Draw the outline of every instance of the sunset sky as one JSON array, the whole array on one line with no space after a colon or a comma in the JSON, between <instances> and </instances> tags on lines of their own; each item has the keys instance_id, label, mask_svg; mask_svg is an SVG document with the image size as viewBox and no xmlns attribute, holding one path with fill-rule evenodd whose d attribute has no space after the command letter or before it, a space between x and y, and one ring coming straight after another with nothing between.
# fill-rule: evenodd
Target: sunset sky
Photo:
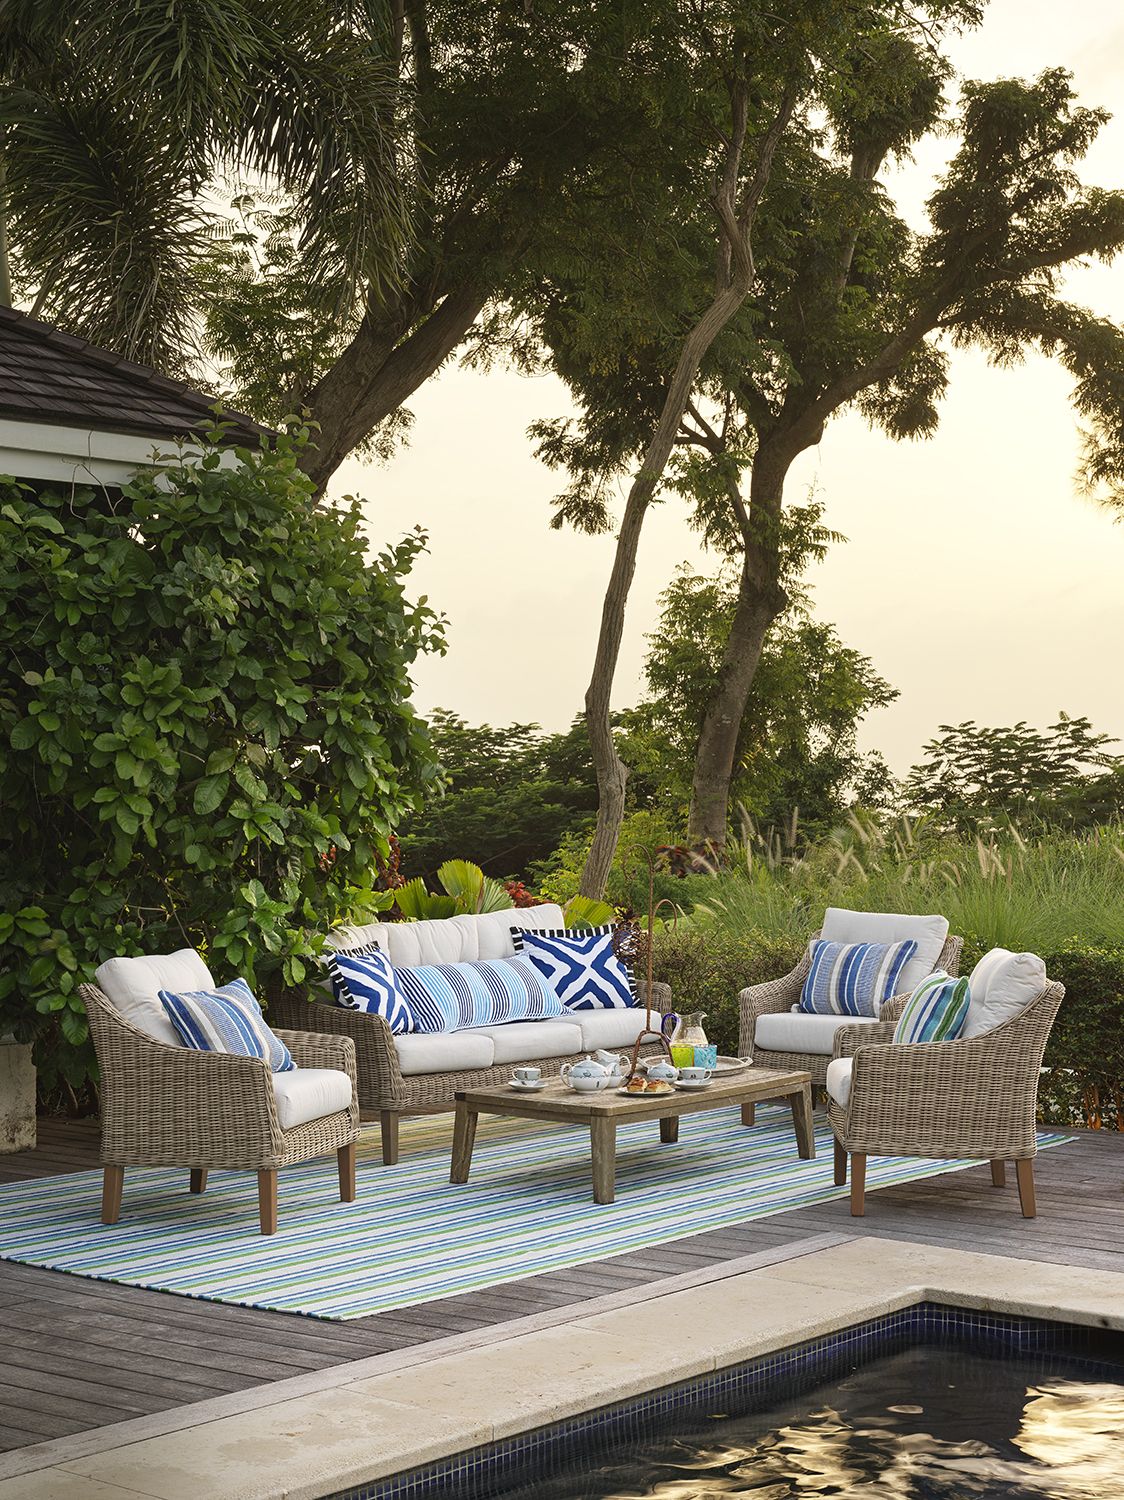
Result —
<instances>
[{"instance_id":1,"label":"sunset sky","mask_svg":"<svg viewBox=\"0 0 1124 1500\"><path fill-rule=\"evenodd\" d=\"M977 352L954 354L951 389L935 439L897 445L851 414L836 421L791 475L787 497L799 501L813 484L826 505L826 523L850 538L810 575L817 617L836 623L844 642L867 653L902 696L867 720L862 742L883 751L895 771L904 772L941 722L1046 724L1062 709L1124 739L1124 528L1077 494L1074 478L1080 444L1065 372L1038 357L1013 370L992 370ZM559 729L580 709L588 676L613 540L549 531L550 500L561 480L534 459L525 429L532 420L569 411L566 390L555 379L472 373L451 365L409 403L416 419L410 443L387 468L348 461L336 476L332 491L364 495L376 544L419 524L430 532L430 551L414 573L414 593L426 593L449 618L449 654L419 665L416 698L419 708L449 707L474 722L533 721ZM954 61L966 77L1027 76L1060 64L1074 72L1081 102L1117 112L1081 169L1084 180L1115 188L1124 183L1124 10L1107 0L993 0L983 27L952 45ZM623 708L639 696L645 633L654 628L658 595L682 560L711 572L717 561L701 551L674 498L649 515L634 586L614 699ZM1071 274L1066 295L1124 320L1124 258L1114 267L1094 266ZM936 141L887 182L914 223L950 144Z\"/></svg>"}]
</instances>

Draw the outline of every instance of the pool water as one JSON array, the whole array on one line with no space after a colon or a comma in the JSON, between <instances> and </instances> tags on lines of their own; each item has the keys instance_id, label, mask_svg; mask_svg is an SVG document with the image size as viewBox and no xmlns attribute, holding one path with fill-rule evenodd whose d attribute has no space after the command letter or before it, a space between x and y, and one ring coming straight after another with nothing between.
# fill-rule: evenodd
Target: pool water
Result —
<instances>
[{"instance_id":1,"label":"pool water","mask_svg":"<svg viewBox=\"0 0 1124 1500\"><path fill-rule=\"evenodd\" d=\"M764 1410L741 1415L718 1409L703 1415L666 1412L653 1434L567 1462L562 1472L501 1492L503 1500L712 1500L813 1500L817 1497L850 1496L884 1500L1124 1500L1124 1367L1055 1355L980 1354L956 1348L923 1345L884 1356Z\"/></svg>"}]
</instances>

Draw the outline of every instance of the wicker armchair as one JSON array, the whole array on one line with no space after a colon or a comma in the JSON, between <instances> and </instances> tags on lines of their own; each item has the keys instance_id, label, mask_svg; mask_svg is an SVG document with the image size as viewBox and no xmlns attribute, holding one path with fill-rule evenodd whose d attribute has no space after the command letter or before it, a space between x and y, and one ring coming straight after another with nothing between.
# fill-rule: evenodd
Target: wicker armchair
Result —
<instances>
[{"instance_id":1,"label":"wicker armchair","mask_svg":"<svg viewBox=\"0 0 1124 1500\"><path fill-rule=\"evenodd\" d=\"M755 1040L756 1024L759 1016L790 1011L799 1001L810 966L810 947L821 935L815 932L800 962L790 973L777 979L743 989L739 994L740 1016L740 1055L751 1058L755 1065L786 1070L803 1070L811 1073L813 1085L824 1086L829 1056L820 1054L772 1051L757 1047ZM949 934L935 964L952 975L958 975L963 938ZM892 999L883 1006L882 1014L887 1015ZM902 1004L907 996L893 997Z\"/></svg>"},{"instance_id":2,"label":"wicker armchair","mask_svg":"<svg viewBox=\"0 0 1124 1500\"><path fill-rule=\"evenodd\" d=\"M167 1166L188 1168L190 1192L204 1192L209 1169L257 1170L261 1233L273 1234L277 1226L277 1172L281 1168L334 1151L338 1157L340 1200L354 1202L356 1145L359 1136L355 1049L350 1039L298 1031L278 1032L299 1067L329 1068L348 1073L353 1083L350 1107L286 1130L279 1123L270 1069L261 1059L193 1050L164 1044L128 1023L102 991L89 984L81 988L101 1074L102 1156L104 1167L102 1222L113 1225L119 1217L126 1166Z\"/></svg>"},{"instance_id":3,"label":"wicker armchair","mask_svg":"<svg viewBox=\"0 0 1124 1500\"><path fill-rule=\"evenodd\" d=\"M1061 983L1049 982L1041 995L1006 1022L977 1037L934 1043L892 1043L893 1030L905 1002L903 998L888 1003L875 1026L841 1028L835 1038L835 1056L853 1058L849 1093L845 1108L829 1097L828 1117L835 1136L835 1183L846 1183L848 1154L851 1162L851 1213L860 1217L865 1211L865 1172L867 1154L942 1158L977 1158L990 1160L994 1186L1005 1186L1005 1161L1014 1160L1023 1217L1034 1218L1036 1211L1032 1163L1037 1150L1036 1117L1038 1083L1045 1046L1065 991Z\"/></svg>"},{"instance_id":4,"label":"wicker armchair","mask_svg":"<svg viewBox=\"0 0 1124 1500\"><path fill-rule=\"evenodd\" d=\"M512 1072L510 1063L483 1068L403 1076L391 1028L380 1016L336 1006L328 996L307 995L302 991L287 991L270 1002L270 1016L289 1026L315 1025L316 1030L352 1039L356 1052L359 1105L365 1116L377 1114L380 1121L383 1164L395 1165L399 1156L399 1123L401 1116L453 1110L456 1091L491 1087L506 1082ZM671 986L656 981L652 988L652 1010L662 1015L672 1010ZM527 1058L520 1063L538 1066L544 1077L556 1076L563 1065L574 1057ZM640 1005L645 1003L646 983L637 981ZM657 1043L642 1049L642 1056L659 1050Z\"/></svg>"}]
</instances>

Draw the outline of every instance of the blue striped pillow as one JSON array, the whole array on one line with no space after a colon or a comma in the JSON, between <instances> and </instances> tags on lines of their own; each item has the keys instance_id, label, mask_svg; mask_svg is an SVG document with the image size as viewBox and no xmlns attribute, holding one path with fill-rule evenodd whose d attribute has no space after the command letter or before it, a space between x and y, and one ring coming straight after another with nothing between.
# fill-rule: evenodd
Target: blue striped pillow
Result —
<instances>
[{"instance_id":1,"label":"blue striped pillow","mask_svg":"<svg viewBox=\"0 0 1124 1500\"><path fill-rule=\"evenodd\" d=\"M158 990L159 999L170 1021L186 1047L200 1051L256 1057L268 1062L273 1073L292 1071L295 1065L288 1049L265 1022L259 1005L247 983L241 978L214 990L177 993Z\"/></svg>"},{"instance_id":2,"label":"blue striped pillow","mask_svg":"<svg viewBox=\"0 0 1124 1500\"><path fill-rule=\"evenodd\" d=\"M398 981L397 973L386 956L375 945L363 949L329 954L326 963L334 999L337 1005L379 1016L387 1022L393 1034L404 1034L414 1029L413 1018Z\"/></svg>"},{"instance_id":3,"label":"blue striped pillow","mask_svg":"<svg viewBox=\"0 0 1124 1500\"><path fill-rule=\"evenodd\" d=\"M897 1023L893 1036L893 1043L937 1042L953 1040L960 1036L967 1017L970 997L968 978L954 978L938 970L920 983L910 996Z\"/></svg>"},{"instance_id":4,"label":"blue striped pillow","mask_svg":"<svg viewBox=\"0 0 1124 1500\"><path fill-rule=\"evenodd\" d=\"M567 930L511 929L516 952L525 955L550 984L569 1012L632 1007L637 1003L631 968L613 950L614 926L605 925L583 931Z\"/></svg>"},{"instance_id":5,"label":"blue striped pillow","mask_svg":"<svg viewBox=\"0 0 1124 1500\"><path fill-rule=\"evenodd\" d=\"M916 950L916 941L910 940L889 944L862 943L848 944L819 939L813 943L810 969L803 986L799 1010L805 1013L877 1017L883 1003L894 996L902 971Z\"/></svg>"},{"instance_id":6,"label":"blue striped pillow","mask_svg":"<svg viewBox=\"0 0 1124 1500\"><path fill-rule=\"evenodd\" d=\"M428 965L395 969L394 973L412 1020L411 1029L423 1033L437 1033L524 1020L537 1020L566 1014L559 996L529 962L516 956L506 960L483 960L444 965Z\"/></svg>"}]
</instances>

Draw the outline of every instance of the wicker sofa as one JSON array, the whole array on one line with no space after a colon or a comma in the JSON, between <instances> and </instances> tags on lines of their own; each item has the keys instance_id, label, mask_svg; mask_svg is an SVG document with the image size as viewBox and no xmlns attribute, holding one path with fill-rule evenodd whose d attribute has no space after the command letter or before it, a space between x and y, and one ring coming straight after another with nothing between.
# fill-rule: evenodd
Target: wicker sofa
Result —
<instances>
[{"instance_id":1,"label":"wicker sofa","mask_svg":"<svg viewBox=\"0 0 1124 1500\"><path fill-rule=\"evenodd\" d=\"M874 1026L875 1019L811 1015L796 1011L809 970L811 944L821 937L842 942L892 941L912 937L919 940L918 953L902 973L901 990L905 996L929 973L940 968L957 976L963 939L949 934L947 921L939 917L912 918L888 914L856 913L832 908L826 913L823 929L813 934L799 964L785 976L740 991L740 1053L762 1067L810 1071L814 1085L823 1086L832 1056L835 1033L842 1026Z\"/></svg>"},{"instance_id":2,"label":"wicker sofa","mask_svg":"<svg viewBox=\"0 0 1124 1500\"><path fill-rule=\"evenodd\" d=\"M380 1122L383 1163L393 1166L399 1158L399 1120L405 1116L453 1109L457 1091L505 1083L516 1065L537 1065L545 1076L556 1076L563 1065L600 1048L620 1051L631 1047L645 1026L646 986L639 982L639 1007L574 1013L564 1018L519 1022L434 1035L394 1035L381 1017L336 1006L325 985L284 993L270 1003L270 1022L293 1028L350 1037L356 1048L359 1107L366 1118L377 1116ZM329 936L336 950L360 949L374 943L398 966L506 958L515 952L510 928L553 929L564 927L564 914L556 904L428 921L340 927ZM671 1009L671 988L654 983L651 1007L664 1014Z\"/></svg>"},{"instance_id":3,"label":"wicker sofa","mask_svg":"<svg viewBox=\"0 0 1124 1500\"><path fill-rule=\"evenodd\" d=\"M892 1037L907 997L888 1002L874 1027L842 1027L835 1038L835 1057L828 1075L829 1118L835 1137L835 1183L846 1183L849 1156L851 1211L857 1217L865 1213L865 1171L867 1154L990 1160L994 1186L1005 1186L1005 1162L1014 1160L1022 1214L1028 1219L1036 1216L1032 1159L1037 1153L1036 1120L1037 1092L1045 1045L1065 992L1062 985L1044 978L1040 992L1007 1020L982 1033L946 1042L893 1044Z\"/></svg>"}]
</instances>

